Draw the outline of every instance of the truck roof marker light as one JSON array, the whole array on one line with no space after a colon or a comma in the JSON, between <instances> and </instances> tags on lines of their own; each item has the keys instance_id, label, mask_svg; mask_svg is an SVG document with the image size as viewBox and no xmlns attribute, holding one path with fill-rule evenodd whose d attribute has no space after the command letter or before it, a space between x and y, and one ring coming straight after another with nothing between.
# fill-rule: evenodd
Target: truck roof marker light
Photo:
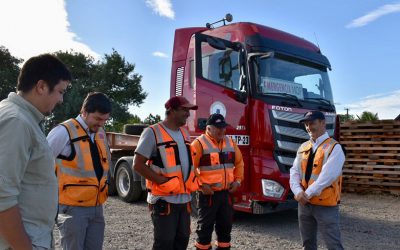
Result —
<instances>
[{"instance_id":1,"label":"truck roof marker light","mask_svg":"<svg viewBox=\"0 0 400 250\"><path fill-rule=\"evenodd\" d=\"M233 18L233 16L232 15L228 13L229 14L226 14L224 18L215 22L211 23L206 23L206 27L209 29L211 29L216 28L213 25L220 22L223 22L224 27L226 25L225 21L230 22L232 22Z\"/></svg>"}]
</instances>

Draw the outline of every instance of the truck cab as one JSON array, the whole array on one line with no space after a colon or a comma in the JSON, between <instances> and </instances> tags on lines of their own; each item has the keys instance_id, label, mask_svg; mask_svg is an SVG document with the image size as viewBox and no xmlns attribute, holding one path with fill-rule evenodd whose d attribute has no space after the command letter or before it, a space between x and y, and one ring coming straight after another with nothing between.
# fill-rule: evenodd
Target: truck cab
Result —
<instances>
[{"instance_id":1,"label":"truck cab","mask_svg":"<svg viewBox=\"0 0 400 250\"><path fill-rule=\"evenodd\" d=\"M239 22L215 28L209 26L178 29L175 33L171 74L170 96L184 96L191 102L199 106L198 110L192 111L187 123L187 127L193 139L204 133L206 121L210 114L217 113L224 115L228 124L226 134L234 139L242 152L245 165L245 178L239 190L235 195L235 210L258 214L262 214L296 207L297 205L289 186L289 172L299 147L309 136L299 121L308 110L321 110L326 116L327 130L330 136L338 135L336 115L328 72L331 67L328 60L315 45L301 38L282 31L258 24L247 22Z\"/></svg>"}]
</instances>

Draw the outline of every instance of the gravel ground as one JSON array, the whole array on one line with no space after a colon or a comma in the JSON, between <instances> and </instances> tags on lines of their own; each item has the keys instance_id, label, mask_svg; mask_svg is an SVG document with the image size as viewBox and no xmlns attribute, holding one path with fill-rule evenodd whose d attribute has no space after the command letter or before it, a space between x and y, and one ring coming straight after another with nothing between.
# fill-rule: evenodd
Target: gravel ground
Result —
<instances>
[{"instance_id":1,"label":"gravel ground","mask_svg":"<svg viewBox=\"0 0 400 250\"><path fill-rule=\"evenodd\" d=\"M343 194L341 209L341 230L345 249L400 249L400 197L381 195L367 195ZM264 215L254 215L236 212L232 234L232 249L261 249L301 249L300 238L298 230L297 211L294 210ZM105 206L106 230L104 244L104 249L151 249L152 243L152 226L146 202L131 204L125 203L117 197L110 197ZM192 233L188 249L192 249L195 238L196 219L192 217ZM320 249L326 249L323 245L319 237Z\"/></svg>"}]
</instances>

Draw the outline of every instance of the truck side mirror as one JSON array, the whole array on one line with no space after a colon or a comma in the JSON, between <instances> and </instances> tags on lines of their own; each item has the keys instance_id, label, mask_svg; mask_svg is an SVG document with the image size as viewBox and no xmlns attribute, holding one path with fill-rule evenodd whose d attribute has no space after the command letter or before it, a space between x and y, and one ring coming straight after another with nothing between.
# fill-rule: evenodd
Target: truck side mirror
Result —
<instances>
[{"instance_id":1,"label":"truck side mirror","mask_svg":"<svg viewBox=\"0 0 400 250\"><path fill-rule=\"evenodd\" d=\"M222 57L219 63L219 78L225 81L230 81L232 76L232 64L230 56L229 55L227 56Z\"/></svg>"},{"instance_id":2,"label":"truck side mirror","mask_svg":"<svg viewBox=\"0 0 400 250\"><path fill-rule=\"evenodd\" d=\"M206 40L209 45L214 48L220 50L226 50L226 46L221 40L211 37L207 37Z\"/></svg>"},{"instance_id":3,"label":"truck side mirror","mask_svg":"<svg viewBox=\"0 0 400 250\"><path fill-rule=\"evenodd\" d=\"M241 91L237 92L235 92L235 99L239 102L244 103L242 104L247 104L247 92Z\"/></svg>"}]
</instances>

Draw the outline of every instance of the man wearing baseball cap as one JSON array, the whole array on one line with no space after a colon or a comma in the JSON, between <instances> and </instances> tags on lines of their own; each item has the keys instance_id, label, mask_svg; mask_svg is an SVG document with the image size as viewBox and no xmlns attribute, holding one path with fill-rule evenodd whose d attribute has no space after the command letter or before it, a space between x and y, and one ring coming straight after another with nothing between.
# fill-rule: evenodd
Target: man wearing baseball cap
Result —
<instances>
[{"instance_id":1,"label":"man wearing baseball cap","mask_svg":"<svg viewBox=\"0 0 400 250\"><path fill-rule=\"evenodd\" d=\"M328 249L343 249L340 233L339 224L339 207L342 178L342 168L345 161L345 156L342 148L340 144L328 135L326 128L325 115L319 111L310 111L305 113L300 122L304 124L306 130L310 136L310 140L303 143L297 151L297 155L290 170L290 186L295 198L298 202L298 214L299 226L302 242L304 249L317 249L317 233L318 227Z\"/></svg>"},{"instance_id":2,"label":"man wearing baseball cap","mask_svg":"<svg viewBox=\"0 0 400 250\"><path fill-rule=\"evenodd\" d=\"M212 249L211 241L214 224L216 230L217 240L216 245L218 249L230 249L233 209L233 202L229 193L234 193L241 184L244 177L244 164L241 152L235 142L229 137L225 135L227 124L223 115L219 114L212 114L208 119L206 125L206 133L200 136L192 142L192 147L195 167L198 171L201 188L197 194L198 208L197 237L195 245L196 249Z\"/></svg>"},{"instance_id":3,"label":"man wearing baseball cap","mask_svg":"<svg viewBox=\"0 0 400 250\"><path fill-rule=\"evenodd\" d=\"M149 191L147 199L151 213L154 230L154 236L153 249L167 250L186 249L189 241L190 231L190 212L191 192L198 190L198 181L195 175L190 146L190 136L187 130L183 128L190 114L190 110L197 110L198 106L190 103L187 99L181 96L171 98L165 103L166 113L166 117L162 122L153 125L143 131L136 149L133 168L146 179L146 186Z\"/></svg>"}]
</instances>

